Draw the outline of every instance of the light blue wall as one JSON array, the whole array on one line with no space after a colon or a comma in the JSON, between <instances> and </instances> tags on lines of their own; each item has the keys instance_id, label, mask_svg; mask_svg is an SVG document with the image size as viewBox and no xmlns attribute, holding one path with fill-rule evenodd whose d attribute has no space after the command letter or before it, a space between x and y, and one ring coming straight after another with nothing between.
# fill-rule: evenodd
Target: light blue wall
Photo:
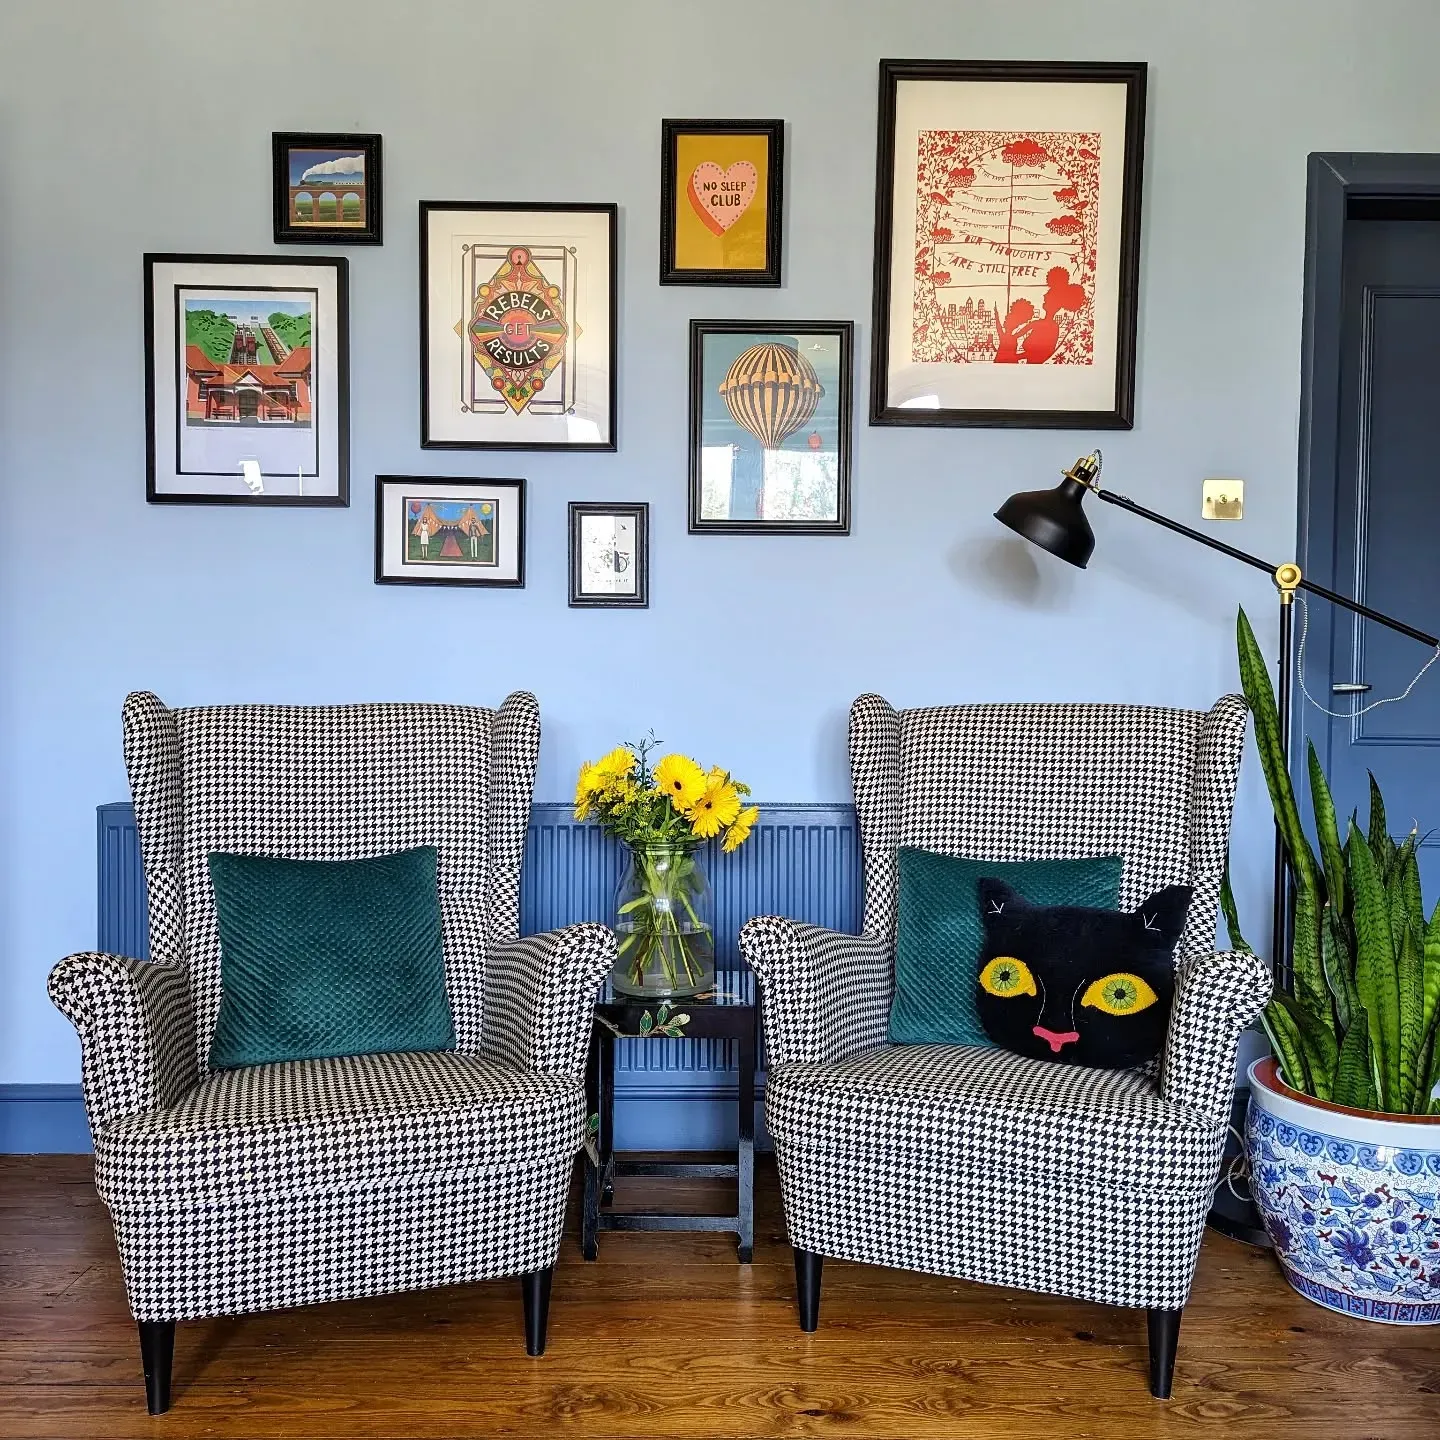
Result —
<instances>
[{"instance_id":1,"label":"light blue wall","mask_svg":"<svg viewBox=\"0 0 1440 1440\"><path fill-rule=\"evenodd\" d=\"M479 0L315 0L203 6L188 0L4 0L0 24L0 1082L72 1082L79 1072L72 1034L42 993L49 964L94 937L94 804L125 795L117 712L126 689L150 686L169 701L443 698L492 702L514 685L536 690L547 721L539 796L563 798L579 759L652 726L668 742L725 763L775 801L844 799L843 719L853 694L874 687L899 703L1010 698L1107 699L1202 705L1235 684L1231 634L1235 600L1270 614L1265 580L1114 511L1095 517L1101 546L1089 574L1071 572L1007 539L988 517L1009 490L1041 484L1098 439L1116 488L1182 517L1196 514L1202 475L1246 476L1248 517L1225 538L1282 558L1292 551L1305 158L1312 149L1424 149L1440 132L1440 10L1429 0L1228 0L1158 5L1149 0L894 0L556 1L533 10ZM691 316L857 319L861 376L868 365L877 59L883 56L1147 59L1151 64L1136 430L1125 435L857 429L851 538L689 538L685 533L685 324ZM144 505L140 257L146 249L270 253L270 130L375 130L385 135L386 246L351 250L354 506L306 514ZM422 198L617 200L621 208L620 452L612 456L427 455L418 448L416 202ZM783 116L789 121L785 288L775 293L656 286L659 120L688 116ZM377 588L371 582L371 477L376 473L524 474L532 481L527 588L516 593ZM565 605L565 502L603 497L651 502L654 606L640 613L570 612ZM1238 890L1263 931L1269 835L1253 772L1239 813Z\"/></svg>"}]
</instances>

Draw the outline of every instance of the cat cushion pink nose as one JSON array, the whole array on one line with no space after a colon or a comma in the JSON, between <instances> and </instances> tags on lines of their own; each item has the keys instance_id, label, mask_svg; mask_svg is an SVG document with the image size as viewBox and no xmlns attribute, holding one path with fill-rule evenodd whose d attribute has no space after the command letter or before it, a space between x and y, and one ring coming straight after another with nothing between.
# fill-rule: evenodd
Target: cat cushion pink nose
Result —
<instances>
[{"instance_id":1,"label":"cat cushion pink nose","mask_svg":"<svg viewBox=\"0 0 1440 1440\"><path fill-rule=\"evenodd\" d=\"M1044 1040L1049 1044L1053 1053L1058 1054L1064 1045L1077 1042L1080 1038L1077 1031L1063 1032L1055 1032L1038 1025L1033 1028L1032 1033Z\"/></svg>"}]
</instances>

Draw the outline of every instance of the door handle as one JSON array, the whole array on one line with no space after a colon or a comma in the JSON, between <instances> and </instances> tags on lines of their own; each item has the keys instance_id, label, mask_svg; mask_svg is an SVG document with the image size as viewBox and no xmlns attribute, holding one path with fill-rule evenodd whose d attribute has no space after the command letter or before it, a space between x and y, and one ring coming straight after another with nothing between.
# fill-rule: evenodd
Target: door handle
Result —
<instances>
[{"instance_id":1,"label":"door handle","mask_svg":"<svg viewBox=\"0 0 1440 1440\"><path fill-rule=\"evenodd\" d=\"M1369 692L1372 688L1370 684L1361 682L1343 682L1332 685L1332 694L1340 695L1349 694L1361 694Z\"/></svg>"}]
</instances>

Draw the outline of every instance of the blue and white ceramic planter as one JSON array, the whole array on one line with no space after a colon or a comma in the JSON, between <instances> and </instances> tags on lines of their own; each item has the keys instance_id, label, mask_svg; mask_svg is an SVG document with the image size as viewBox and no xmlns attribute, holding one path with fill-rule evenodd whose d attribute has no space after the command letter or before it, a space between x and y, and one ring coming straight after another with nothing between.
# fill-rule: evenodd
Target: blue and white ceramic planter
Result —
<instances>
[{"instance_id":1,"label":"blue and white ceramic planter","mask_svg":"<svg viewBox=\"0 0 1440 1440\"><path fill-rule=\"evenodd\" d=\"M1440 1324L1440 1123L1360 1111L1318 1102L1283 1085L1272 1057L1250 1065L1251 1098L1245 1143L1253 1195L1286 1277L1296 1290L1316 1303L1345 1314L1397 1325Z\"/></svg>"}]
</instances>

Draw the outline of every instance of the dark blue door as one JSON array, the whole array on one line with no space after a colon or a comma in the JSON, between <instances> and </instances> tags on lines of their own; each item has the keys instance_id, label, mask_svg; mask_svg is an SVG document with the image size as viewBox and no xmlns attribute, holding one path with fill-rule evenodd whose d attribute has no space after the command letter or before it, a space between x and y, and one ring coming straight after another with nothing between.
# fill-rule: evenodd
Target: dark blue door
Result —
<instances>
[{"instance_id":1,"label":"dark blue door","mask_svg":"<svg viewBox=\"0 0 1440 1440\"><path fill-rule=\"evenodd\" d=\"M1312 477L1310 577L1431 634L1440 634L1440 221L1424 219L1350 219L1345 228L1343 293L1327 300L1340 311L1340 382L1335 476ZM1327 718L1301 697L1303 731L1314 740L1329 773L1342 819L1358 808L1363 826L1368 808L1367 770L1373 772L1386 798L1390 831L1399 837L1416 824L1427 840L1420 854L1425 893L1432 903L1440 893L1440 663L1435 664L1404 701L1365 711L1367 704L1403 693L1430 654L1420 643L1311 599L1303 674L1310 696L1340 716Z\"/></svg>"}]
</instances>

